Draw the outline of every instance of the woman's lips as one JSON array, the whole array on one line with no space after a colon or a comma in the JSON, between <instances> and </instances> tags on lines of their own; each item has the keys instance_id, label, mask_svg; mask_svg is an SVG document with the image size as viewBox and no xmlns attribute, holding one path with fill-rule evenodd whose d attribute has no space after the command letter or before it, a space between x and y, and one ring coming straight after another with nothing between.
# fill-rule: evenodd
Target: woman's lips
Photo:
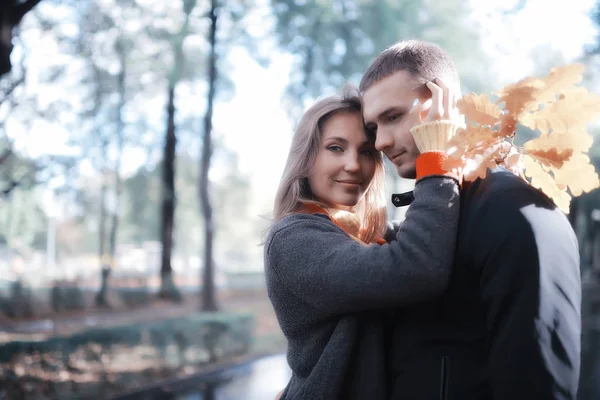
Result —
<instances>
[{"instance_id":1,"label":"woman's lips","mask_svg":"<svg viewBox=\"0 0 600 400\"><path fill-rule=\"evenodd\" d=\"M336 182L348 188L355 189L360 188L361 184L361 182L356 180L336 180Z\"/></svg>"}]
</instances>

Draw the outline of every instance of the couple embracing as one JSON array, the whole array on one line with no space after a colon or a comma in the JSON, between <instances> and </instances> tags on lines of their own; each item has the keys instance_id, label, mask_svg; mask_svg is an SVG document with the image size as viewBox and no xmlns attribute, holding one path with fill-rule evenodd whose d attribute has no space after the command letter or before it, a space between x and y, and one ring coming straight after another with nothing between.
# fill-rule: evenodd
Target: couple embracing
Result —
<instances>
[{"instance_id":1,"label":"couple embracing","mask_svg":"<svg viewBox=\"0 0 600 400\"><path fill-rule=\"evenodd\" d=\"M546 195L503 167L488 171L486 178L468 182L462 179L462 168L445 170L449 142L461 125L456 106L461 84L451 58L435 44L405 40L383 51L365 72L358 91L321 99L305 112L295 132L274 204L274 222L265 241L265 271L269 296L288 344L287 359L293 375L279 396L282 400L393 399L421 400L576 399L580 367L581 293L578 242L566 217ZM383 156L389 158L402 178L416 179L412 201L401 224L387 222Z\"/></svg>"}]
</instances>

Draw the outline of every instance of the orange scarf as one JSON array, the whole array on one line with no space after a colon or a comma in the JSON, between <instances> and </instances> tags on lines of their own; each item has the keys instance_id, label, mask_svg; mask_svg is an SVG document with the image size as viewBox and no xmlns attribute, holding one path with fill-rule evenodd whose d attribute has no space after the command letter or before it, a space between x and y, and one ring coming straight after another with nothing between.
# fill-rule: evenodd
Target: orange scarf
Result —
<instances>
[{"instance_id":1,"label":"orange scarf","mask_svg":"<svg viewBox=\"0 0 600 400\"><path fill-rule=\"evenodd\" d=\"M313 203L308 203L303 205L301 211L310 214L321 213L327 215L329 219L353 239L363 244L368 244L358 238L360 227L360 223L357 219L356 215L342 210L337 210L333 213ZM382 237L378 237L374 243L382 245L387 242Z\"/></svg>"}]
</instances>

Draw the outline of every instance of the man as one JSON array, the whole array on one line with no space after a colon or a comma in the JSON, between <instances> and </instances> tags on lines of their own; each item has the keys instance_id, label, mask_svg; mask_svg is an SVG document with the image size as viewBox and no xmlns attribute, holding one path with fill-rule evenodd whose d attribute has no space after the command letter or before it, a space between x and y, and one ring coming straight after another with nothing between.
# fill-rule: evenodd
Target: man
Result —
<instances>
[{"instance_id":1,"label":"man","mask_svg":"<svg viewBox=\"0 0 600 400\"><path fill-rule=\"evenodd\" d=\"M389 378L391 398L416 400L543 399L575 399L578 385L580 358L580 315L581 293L578 245L573 231L567 219L546 196L512 173L499 169L489 172L485 179L463 184L461 191L461 217L453 273L447 292L438 300L400 310L396 313L390 346ZM400 42L381 53L367 70L360 84L363 101L363 114L366 127L376 135L376 148L384 152L395 165L401 178L414 178L417 148L410 132L411 124L405 117L417 97L423 103L432 96L426 82L436 82L444 93L444 99L459 91L460 83L454 64L446 53L435 45L417 41Z\"/></svg>"}]
</instances>

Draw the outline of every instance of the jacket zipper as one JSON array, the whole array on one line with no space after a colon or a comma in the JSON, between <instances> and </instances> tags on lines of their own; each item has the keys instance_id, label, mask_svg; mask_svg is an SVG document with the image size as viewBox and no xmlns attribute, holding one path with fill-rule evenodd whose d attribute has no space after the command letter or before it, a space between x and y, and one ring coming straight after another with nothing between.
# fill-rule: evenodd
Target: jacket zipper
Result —
<instances>
[{"instance_id":1,"label":"jacket zipper","mask_svg":"<svg viewBox=\"0 0 600 400\"><path fill-rule=\"evenodd\" d=\"M447 356L443 356L441 362L441 370L440 393L440 400L447 400L448 398L448 358Z\"/></svg>"}]
</instances>

